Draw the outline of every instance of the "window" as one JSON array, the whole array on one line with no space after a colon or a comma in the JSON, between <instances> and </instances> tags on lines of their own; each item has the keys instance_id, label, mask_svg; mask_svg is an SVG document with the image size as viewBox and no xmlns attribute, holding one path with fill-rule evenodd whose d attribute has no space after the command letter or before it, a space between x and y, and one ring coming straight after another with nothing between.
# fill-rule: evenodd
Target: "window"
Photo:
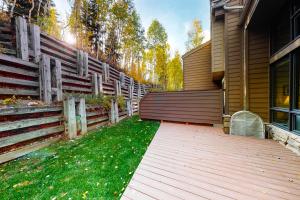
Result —
<instances>
[{"instance_id":1,"label":"window","mask_svg":"<svg viewBox=\"0 0 300 200\"><path fill-rule=\"evenodd\" d=\"M286 45L291 41L290 32L290 7L288 3L287 5L285 5L281 12L281 13L278 18L279 19L273 20L277 22L272 26L271 37L271 53L273 54L275 53Z\"/></svg>"},{"instance_id":2,"label":"window","mask_svg":"<svg viewBox=\"0 0 300 200\"><path fill-rule=\"evenodd\" d=\"M281 126L281 127L290 131L294 131L300 134L300 79L299 81L300 73L300 49L291 53L285 57L275 63L271 67L271 119L274 124Z\"/></svg>"},{"instance_id":3,"label":"window","mask_svg":"<svg viewBox=\"0 0 300 200\"><path fill-rule=\"evenodd\" d=\"M272 115L273 122L277 124L286 128L288 128L289 120L289 118L288 113L284 112L273 111L272 113L273 117ZM300 129L300 126L299 127Z\"/></svg>"},{"instance_id":4,"label":"window","mask_svg":"<svg viewBox=\"0 0 300 200\"><path fill-rule=\"evenodd\" d=\"M300 115L295 115L294 118L295 129L293 130L300 132Z\"/></svg>"},{"instance_id":5,"label":"window","mask_svg":"<svg viewBox=\"0 0 300 200\"><path fill-rule=\"evenodd\" d=\"M285 59L277 63L273 66L273 73L274 71L273 78L274 83L273 88L274 92L273 93L274 103L273 107L289 108L290 99L289 84L289 67L290 63L288 58L285 58Z\"/></svg>"}]
</instances>

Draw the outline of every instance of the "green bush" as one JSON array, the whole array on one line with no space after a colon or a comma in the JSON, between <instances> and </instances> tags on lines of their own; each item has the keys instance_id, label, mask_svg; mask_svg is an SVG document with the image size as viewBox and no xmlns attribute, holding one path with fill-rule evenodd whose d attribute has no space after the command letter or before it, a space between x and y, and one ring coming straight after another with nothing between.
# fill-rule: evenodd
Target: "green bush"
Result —
<instances>
[{"instance_id":1,"label":"green bush","mask_svg":"<svg viewBox=\"0 0 300 200\"><path fill-rule=\"evenodd\" d=\"M118 96L116 99L118 105L121 111L125 111L126 106L126 102L124 96Z\"/></svg>"}]
</instances>

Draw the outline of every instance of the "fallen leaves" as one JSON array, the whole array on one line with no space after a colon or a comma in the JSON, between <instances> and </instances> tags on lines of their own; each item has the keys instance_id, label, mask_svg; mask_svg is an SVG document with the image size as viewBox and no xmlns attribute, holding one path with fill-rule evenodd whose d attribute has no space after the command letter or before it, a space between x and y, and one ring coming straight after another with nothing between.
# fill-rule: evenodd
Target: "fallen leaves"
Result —
<instances>
[{"instance_id":1,"label":"fallen leaves","mask_svg":"<svg viewBox=\"0 0 300 200\"><path fill-rule=\"evenodd\" d=\"M13 188L22 187L28 186L29 185L33 183L30 181L26 181L13 185Z\"/></svg>"}]
</instances>

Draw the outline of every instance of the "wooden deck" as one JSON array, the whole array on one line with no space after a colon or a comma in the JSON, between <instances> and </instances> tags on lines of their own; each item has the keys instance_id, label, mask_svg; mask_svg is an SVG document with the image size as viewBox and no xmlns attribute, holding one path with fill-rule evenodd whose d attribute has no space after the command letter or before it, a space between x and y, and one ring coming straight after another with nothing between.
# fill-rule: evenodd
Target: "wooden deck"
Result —
<instances>
[{"instance_id":1,"label":"wooden deck","mask_svg":"<svg viewBox=\"0 0 300 200\"><path fill-rule=\"evenodd\" d=\"M224 135L221 129L216 128L166 123L162 123L159 129L121 199L124 200L141 200L164 199L168 200L185 199L219 199L223 200L230 199L266 199L270 200L281 199L300 199L300 158L274 141L270 140L260 140L252 138Z\"/></svg>"}]
</instances>

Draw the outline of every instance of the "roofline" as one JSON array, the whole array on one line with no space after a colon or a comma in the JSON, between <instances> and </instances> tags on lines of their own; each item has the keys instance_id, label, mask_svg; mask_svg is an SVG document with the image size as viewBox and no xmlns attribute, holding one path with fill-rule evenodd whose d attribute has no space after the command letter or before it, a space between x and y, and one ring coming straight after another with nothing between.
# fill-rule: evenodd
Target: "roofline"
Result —
<instances>
[{"instance_id":1,"label":"roofline","mask_svg":"<svg viewBox=\"0 0 300 200\"><path fill-rule=\"evenodd\" d=\"M191 50L185 53L182 57L183 58L184 58L192 54L205 47L209 45L210 43L211 45L211 40L210 40L206 42Z\"/></svg>"}]
</instances>

